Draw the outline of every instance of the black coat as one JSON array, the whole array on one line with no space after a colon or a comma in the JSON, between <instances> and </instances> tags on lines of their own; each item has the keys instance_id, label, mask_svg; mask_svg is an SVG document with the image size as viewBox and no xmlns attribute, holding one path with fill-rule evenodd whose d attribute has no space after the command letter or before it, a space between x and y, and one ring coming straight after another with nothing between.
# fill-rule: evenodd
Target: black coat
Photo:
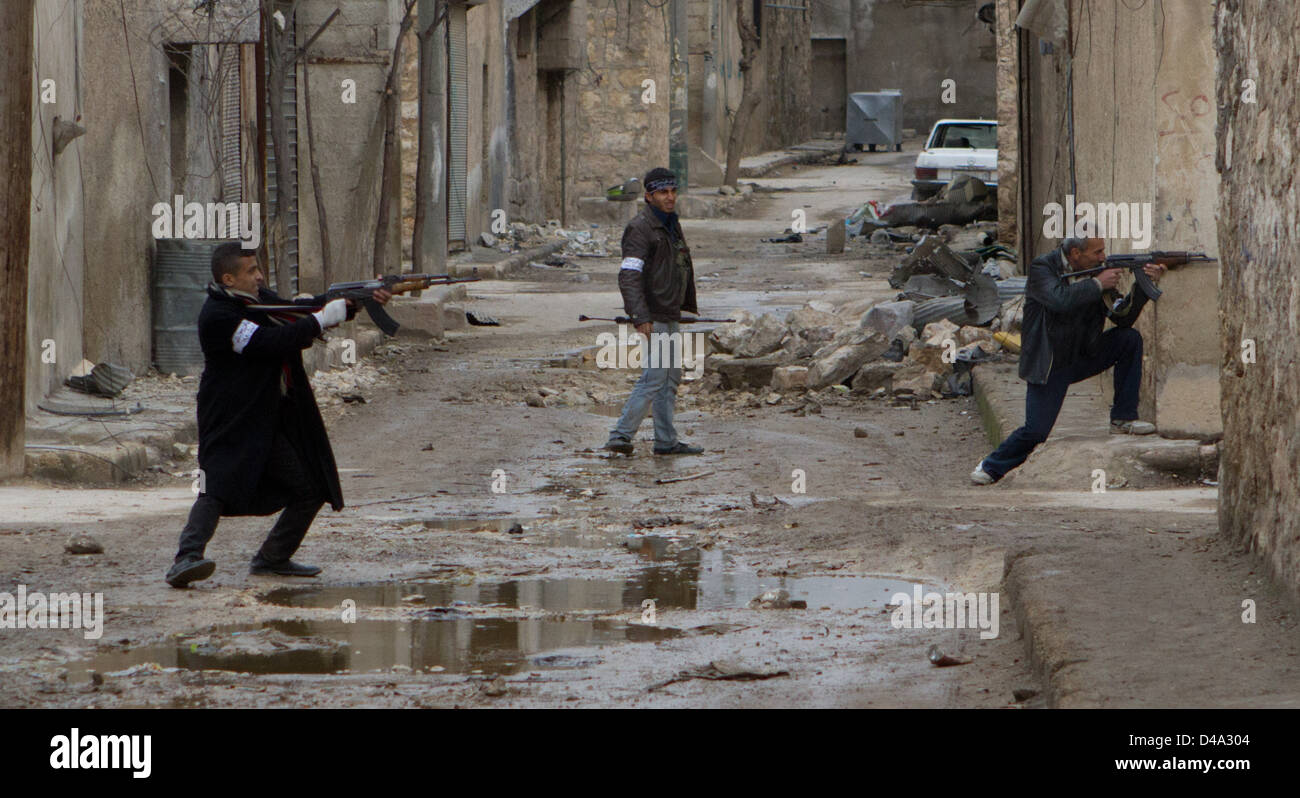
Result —
<instances>
[{"instance_id":1,"label":"black coat","mask_svg":"<svg viewBox=\"0 0 1300 798\"><path fill-rule=\"evenodd\" d=\"M1100 337L1107 319L1120 327L1132 327L1147 301L1147 295L1136 288L1123 298L1114 289L1103 291L1096 279L1080 279L1070 284L1065 275L1064 252L1059 248L1032 261L1028 273L1022 328L1022 351L1019 364L1019 376L1031 384L1045 384L1054 365L1063 366L1096 354Z\"/></svg>"},{"instance_id":2,"label":"black coat","mask_svg":"<svg viewBox=\"0 0 1300 798\"><path fill-rule=\"evenodd\" d=\"M321 415L304 369L301 352L322 332L316 319L308 314L279 326L263 312L250 311L242 301L209 286L208 297L199 315L198 330L205 363L197 398L201 489L223 503L222 515L266 515L282 508L290 499L261 484L276 431L282 431L300 454L303 466L322 496L337 511L344 506L336 465ZM269 304L288 303L267 289L259 291L259 301ZM287 374L289 390L282 396L281 381Z\"/></svg>"}]
</instances>

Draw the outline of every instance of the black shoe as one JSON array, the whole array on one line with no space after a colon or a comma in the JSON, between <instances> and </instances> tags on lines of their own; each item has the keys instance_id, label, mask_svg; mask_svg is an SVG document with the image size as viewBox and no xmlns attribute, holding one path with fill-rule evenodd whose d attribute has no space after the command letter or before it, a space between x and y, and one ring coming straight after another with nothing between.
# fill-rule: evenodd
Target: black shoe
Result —
<instances>
[{"instance_id":1,"label":"black shoe","mask_svg":"<svg viewBox=\"0 0 1300 798\"><path fill-rule=\"evenodd\" d=\"M174 588L186 588L190 582L206 579L215 571L215 562L211 560L198 558L189 558L173 564L166 574L165 581Z\"/></svg>"},{"instance_id":2,"label":"black shoe","mask_svg":"<svg viewBox=\"0 0 1300 798\"><path fill-rule=\"evenodd\" d=\"M704 450L700 447L682 442L678 442L674 446L663 449L656 447L653 454L660 455L693 455L702 454Z\"/></svg>"},{"instance_id":3,"label":"black shoe","mask_svg":"<svg viewBox=\"0 0 1300 798\"><path fill-rule=\"evenodd\" d=\"M259 558L255 558L250 565L250 575L272 575L306 577L315 577L322 571L321 567L300 564L290 560L276 564L267 563Z\"/></svg>"},{"instance_id":4,"label":"black shoe","mask_svg":"<svg viewBox=\"0 0 1300 798\"><path fill-rule=\"evenodd\" d=\"M634 451L634 446L632 442L621 438L611 437L604 446L605 449L616 453L627 455L632 455Z\"/></svg>"}]
</instances>

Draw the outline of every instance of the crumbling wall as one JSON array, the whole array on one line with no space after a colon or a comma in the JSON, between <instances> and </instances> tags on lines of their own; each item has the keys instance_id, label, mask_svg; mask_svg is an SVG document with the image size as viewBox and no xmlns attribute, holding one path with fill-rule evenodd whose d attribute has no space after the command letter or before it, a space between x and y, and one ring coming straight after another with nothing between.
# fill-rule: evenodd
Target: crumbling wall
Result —
<instances>
[{"instance_id":1,"label":"crumbling wall","mask_svg":"<svg viewBox=\"0 0 1300 798\"><path fill-rule=\"evenodd\" d=\"M1300 47L1296 40L1297 6L1287 0L1220 0L1214 16L1218 66L1215 104L1218 108L1216 166L1221 178L1217 230L1223 256L1218 306L1224 448L1221 460L1219 514L1222 533L1265 557L1280 582L1300 589L1300 439L1295 428L1300 399L1300 281L1295 256L1300 247L1300 204L1294 183L1300 167L1294 132L1300 128L1300 107L1296 102L1296 78ZM1253 363L1247 356L1250 345L1255 348Z\"/></svg>"}]
</instances>

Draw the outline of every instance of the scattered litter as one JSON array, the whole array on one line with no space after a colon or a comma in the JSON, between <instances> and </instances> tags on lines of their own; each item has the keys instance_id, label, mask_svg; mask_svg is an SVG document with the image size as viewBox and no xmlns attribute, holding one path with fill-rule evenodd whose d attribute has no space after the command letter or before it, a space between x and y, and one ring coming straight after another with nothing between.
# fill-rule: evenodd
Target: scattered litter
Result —
<instances>
[{"instance_id":1,"label":"scattered litter","mask_svg":"<svg viewBox=\"0 0 1300 798\"><path fill-rule=\"evenodd\" d=\"M971 660L958 658L943 653L937 645L931 645L928 650L927 655L932 665L939 667L948 667L969 664Z\"/></svg>"},{"instance_id":2,"label":"scattered litter","mask_svg":"<svg viewBox=\"0 0 1300 798\"><path fill-rule=\"evenodd\" d=\"M791 231L787 228L785 236L765 239L761 241L773 243L800 243L804 240L801 233Z\"/></svg>"},{"instance_id":3,"label":"scattered litter","mask_svg":"<svg viewBox=\"0 0 1300 798\"><path fill-rule=\"evenodd\" d=\"M762 680L790 675L788 670L777 666L747 666L732 661L716 660L703 667L681 671L674 677L650 686L647 691L654 691L675 683L694 679L747 681Z\"/></svg>"},{"instance_id":4,"label":"scattered litter","mask_svg":"<svg viewBox=\"0 0 1300 798\"><path fill-rule=\"evenodd\" d=\"M692 480L715 474L715 471L711 470L709 471L699 472L694 474L677 477L660 478L655 480L655 484L667 484Z\"/></svg>"},{"instance_id":5,"label":"scattered litter","mask_svg":"<svg viewBox=\"0 0 1300 798\"><path fill-rule=\"evenodd\" d=\"M500 326L499 320L475 310L466 310L465 312L467 321L470 325L477 326Z\"/></svg>"}]
</instances>

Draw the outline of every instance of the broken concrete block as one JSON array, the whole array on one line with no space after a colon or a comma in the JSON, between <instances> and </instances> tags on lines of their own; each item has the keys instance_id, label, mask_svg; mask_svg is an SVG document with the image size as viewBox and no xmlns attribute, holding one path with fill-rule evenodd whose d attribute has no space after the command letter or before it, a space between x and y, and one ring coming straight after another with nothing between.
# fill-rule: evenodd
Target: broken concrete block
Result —
<instances>
[{"instance_id":1,"label":"broken concrete block","mask_svg":"<svg viewBox=\"0 0 1300 798\"><path fill-rule=\"evenodd\" d=\"M709 339L715 349L720 352L731 353L752 334L755 317L748 311L736 309L732 311L728 316L737 320L733 323L725 324L715 329L710 335Z\"/></svg>"},{"instance_id":2,"label":"broken concrete block","mask_svg":"<svg viewBox=\"0 0 1300 798\"><path fill-rule=\"evenodd\" d=\"M835 314L835 304L822 300L812 300L806 304L806 307L818 312Z\"/></svg>"},{"instance_id":3,"label":"broken concrete block","mask_svg":"<svg viewBox=\"0 0 1300 798\"><path fill-rule=\"evenodd\" d=\"M926 325L919 338L928 344L942 346L944 340L956 340L956 336L960 329L958 325L946 319L941 319Z\"/></svg>"},{"instance_id":4,"label":"broken concrete block","mask_svg":"<svg viewBox=\"0 0 1300 798\"><path fill-rule=\"evenodd\" d=\"M759 317L752 327L749 335L732 350L738 357L757 357L768 354L779 348L786 335L786 328L784 323L773 314L766 313Z\"/></svg>"},{"instance_id":5,"label":"broken concrete block","mask_svg":"<svg viewBox=\"0 0 1300 798\"><path fill-rule=\"evenodd\" d=\"M875 331L864 331L858 330L853 337L830 352L819 357L808 370L807 387L817 389L841 383L856 373L864 363L876 359L889 348L890 339ZM842 340L842 336L837 336L836 341Z\"/></svg>"},{"instance_id":6,"label":"broken concrete block","mask_svg":"<svg viewBox=\"0 0 1300 798\"><path fill-rule=\"evenodd\" d=\"M719 194L726 195L733 195L737 193L737 190L733 187L729 185L722 185L719 189Z\"/></svg>"},{"instance_id":7,"label":"broken concrete block","mask_svg":"<svg viewBox=\"0 0 1300 798\"><path fill-rule=\"evenodd\" d=\"M908 361L920 364L928 371L944 375L952 371L952 364L945 361L945 353L951 352L947 357L954 358L956 354L955 346L936 345L918 340L912 343L908 351Z\"/></svg>"},{"instance_id":8,"label":"broken concrete block","mask_svg":"<svg viewBox=\"0 0 1300 798\"><path fill-rule=\"evenodd\" d=\"M771 386L774 391L785 392L804 388L807 382L808 368L803 366L781 366L773 369Z\"/></svg>"},{"instance_id":9,"label":"broken concrete block","mask_svg":"<svg viewBox=\"0 0 1300 798\"><path fill-rule=\"evenodd\" d=\"M899 330L912 325L915 303L910 301L898 301L878 304L869 309L862 318L860 324L863 328L875 330L888 338L892 339Z\"/></svg>"},{"instance_id":10,"label":"broken concrete block","mask_svg":"<svg viewBox=\"0 0 1300 798\"><path fill-rule=\"evenodd\" d=\"M957 340L958 344L963 347L977 341L992 341L992 333L990 329L970 326L963 326L958 330Z\"/></svg>"},{"instance_id":11,"label":"broken concrete block","mask_svg":"<svg viewBox=\"0 0 1300 798\"><path fill-rule=\"evenodd\" d=\"M772 383L773 372L777 367L788 364L788 356L784 353L775 353L753 358L731 358L715 361L716 355L711 355L706 368L718 372L722 377L722 386L729 391L742 388L765 389Z\"/></svg>"},{"instance_id":12,"label":"broken concrete block","mask_svg":"<svg viewBox=\"0 0 1300 798\"><path fill-rule=\"evenodd\" d=\"M886 361L865 363L855 376L851 384L854 393L871 393L879 389L891 390L894 375L908 366L908 364Z\"/></svg>"},{"instance_id":13,"label":"broken concrete block","mask_svg":"<svg viewBox=\"0 0 1300 798\"><path fill-rule=\"evenodd\" d=\"M817 343L823 343L832 339L840 329L839 320L833 314L812 309L806 306L790 313L786 318L786 326L790 333L810 342Z\"/></svg>"},{"instance_id":14,"label":"broken concrete block","mask_svg":"<svg viewBox=\"0 0 1300 798\"><path fill-rule=\"evenodd\" d=\"M479 239L483 247L491 248L497 246L497 239L490 232L484 232L480 234Z\"/></svg>"},{"instance_id":15,"label":"broken concrete block","mask_svg":"<svg viewBox=\"0 0 1300 798\"><path fill-rule=\"evenodd\" d=\"M943 379L940 375L927 370L924 366L918 363L911 363L893 374L892 393L897 396L907 394L924 398L929 398L930 394L942 385Z\"/></svg>"},{"instance_id":16,"label":"broken concrete block","mask_svg":"<svg viewBox=\"0 0 1300 798\"><path fill-rule=\"evenodd\" d=\"M842 220L838 219L832 219L827 230L827 254L839 254L844 252L846 239L846 233L845 226Z\"/></svg>"}]
</instances>

